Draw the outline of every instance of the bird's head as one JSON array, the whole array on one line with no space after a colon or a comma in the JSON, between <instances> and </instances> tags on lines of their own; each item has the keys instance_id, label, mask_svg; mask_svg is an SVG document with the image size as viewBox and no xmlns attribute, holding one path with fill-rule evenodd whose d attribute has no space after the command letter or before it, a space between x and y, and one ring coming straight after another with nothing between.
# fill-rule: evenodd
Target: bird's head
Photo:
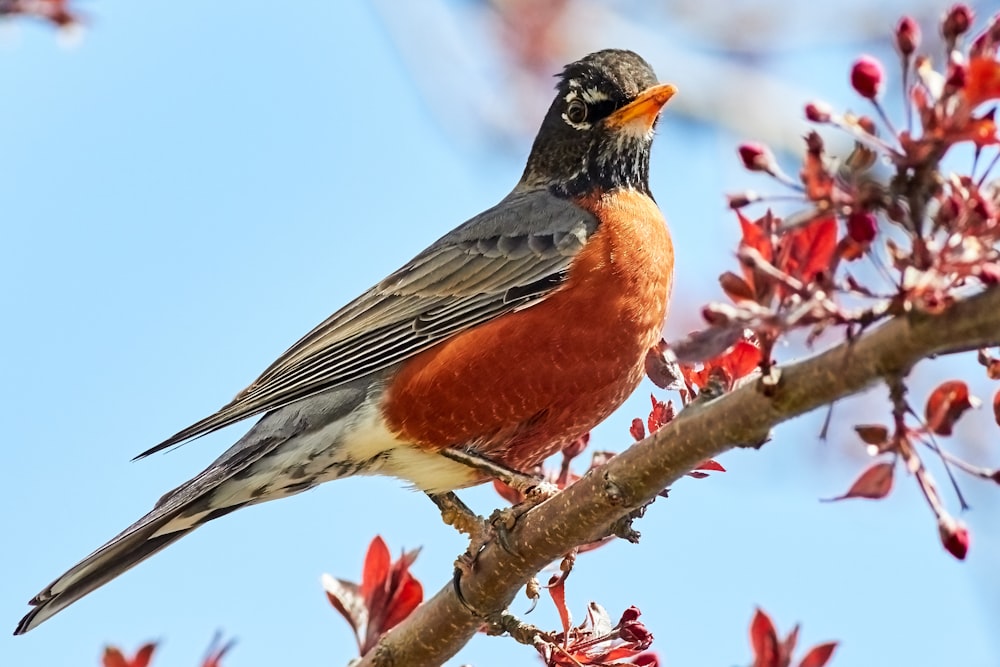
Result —
<instances>
[{"instance_id":1,"label":"bird's head","mask_svg":"<svg viewBox=\"0 0 1000 667\"><path fill-rule=\"evenodd\" d=\"M624 50L602 50L568 65L559 76L556 96L544 120L532 148L521 183L529 187L549 187L556 195L571 196L585 194L597 189L633 188L648 193L649 154L655 125L662 107L676 92L670 84L659 84L650 64L633 52Z\"/></svg>"}]
</instances>

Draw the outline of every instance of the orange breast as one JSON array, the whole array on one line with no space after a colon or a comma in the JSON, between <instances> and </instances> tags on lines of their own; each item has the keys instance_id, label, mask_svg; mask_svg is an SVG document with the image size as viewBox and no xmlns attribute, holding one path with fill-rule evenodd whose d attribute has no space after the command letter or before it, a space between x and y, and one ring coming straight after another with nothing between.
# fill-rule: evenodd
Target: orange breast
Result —
<instances>
[{"instance_id":1,"label":"orange breast","mask_svg":"<svg viewBox=\"0 0 1000 667\"><path fill-rule=\"evenodd\" d=\"M662 215L652 200L635 191L596 196L581 204L603 221L572 263L564 284L539 304L480 325L414 357L403 365L385 395L382 411L389 429L401 438L425 448L466 447L516 469L527 470L598 424L619 406L642 379L644 354L659 338L668 303L674 261L672 244Z\"/></svg>"}]
</instances>

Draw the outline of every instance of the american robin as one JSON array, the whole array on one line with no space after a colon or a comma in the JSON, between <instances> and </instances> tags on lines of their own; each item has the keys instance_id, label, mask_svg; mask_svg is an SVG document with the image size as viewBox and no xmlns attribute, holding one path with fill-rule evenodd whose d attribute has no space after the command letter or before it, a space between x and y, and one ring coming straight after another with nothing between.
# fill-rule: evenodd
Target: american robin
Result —
<instances>
[{"instance_id":1,"label":"american robin","mask_svg":"<svg viewBox=\"0 0 1000 667\"><path fill-rule=\"evenodd\" d=\"M676 89L659 84L650 66L633 51L604 50L565 66L519 183L501 202L456 228L300 339L226 406L141 454L140 458L262 413L254 427L199 475L163 496L150 512L49 585L29 603L35 607L18 624L15 635L27 631L201 525L244 506L295 494L329 480L360 474L397 476L434 495L488 480L482 469L527 471L608 417L640 383L646 351L658 341L668 304L673 268L673 248L664 220L650 192L648 180L650 149L658 113Z\"/></svg>"}]
</instances>

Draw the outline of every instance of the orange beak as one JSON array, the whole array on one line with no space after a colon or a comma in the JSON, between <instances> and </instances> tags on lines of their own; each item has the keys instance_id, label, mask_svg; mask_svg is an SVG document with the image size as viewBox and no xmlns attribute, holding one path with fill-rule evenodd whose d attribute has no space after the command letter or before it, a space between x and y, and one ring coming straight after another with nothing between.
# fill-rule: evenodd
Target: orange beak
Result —
<instances>
[{"instance_id":1,"label":"orange beak","mask_svg":"<svg viewBox=\"0 0 1000 667\"><path fill-rule=\"evenodd\" d=\"M619 128L630 126L642 132L647 132L651 129L663 106L673 97L677 90L672 84L662 84L648 88L629 104L617 110L608 117L605 122L612 127Z\"/></svg>"}]
</instances>

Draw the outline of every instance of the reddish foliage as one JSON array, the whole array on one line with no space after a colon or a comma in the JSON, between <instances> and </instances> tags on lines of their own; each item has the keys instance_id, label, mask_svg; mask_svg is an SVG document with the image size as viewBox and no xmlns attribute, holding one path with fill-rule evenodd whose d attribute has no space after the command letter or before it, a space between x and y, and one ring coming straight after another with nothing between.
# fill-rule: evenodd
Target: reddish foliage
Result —
<instances>
[{"instance_id":1,"label":"reddish foliage","mask_svg":"<svg viewBox=\"0 0 1000 667\"><path fill-rule=\"evenodd\" d=\"M881 448L884 444L888 442L889 435L888 428L882 425L855 425L855 430L863 441L867 444L877 446Z\"/></svg>"},{"instance_id":2,"label":"reddish foliage","mask_svg":"<svg viewBox=\"0 0 1000 667\"><path fill-rule=\"evenodd\" d=\"M147 667L150 663L153 654L156 648L156 643L152 642L142 645L132 658L126 658L118 648L111 646L105 648L102 658L102 667Z\"/></svg>"},{"instance_id":3,"label":"reddish foliage","mask_svg":"<svg viewBox=\"0 0 1000 667\"><path fill-rule=\"evenodd\" d=\"M881 499L890 493L893 484L894 462L880 462L873 465L863 472L844 495L830 499L834 501L852 498Z\"/></svg>"},{"instance_id":4,"label":"reddish foliage","mask_svg":"<svg viewBox=\"0 0 1000 667\"><path fill-rule=\"evenodd\" d=\"M636 417L631 421L630 432L634 440L639 441L646 437L646 432L644 424L641 418Z\"/></svg>"},{"instance_id":5,"label":"reddish foliage","mask_svg":"<svg viewBox=\"0 0 1000 667\"><path fill-rule=\"evenodd\" d=\"M935 434L948 436L952 434L954 425L966 410L974 406L975 398L970 396L967 384L962 381L952 380L940 384L931 394L928 399L925 410L925 418L928 429Z\"/></svg>"},{"instance_id":6,"label":"reddish foliage","mask_svg":"<svg viewBox=\"0 0 1000 667\"><path fill-rule=\"evenodd\" d=\"M1000 389L994 394L993 403L993 408L995 420L998 425L1000 425Z\"/></svg>"},{"instance_id":7,"label":"reddish foliage","mask_svg":"<svg viewBox=\"0 0 1000 667\"><path fill-rule=\"evenodd\" d=\"M554 635L552 643L540 643L537 648L547 667L557 667L602 666L614 664L626 664L652 666L658 665L658 657L647 651L653 640L653 635L638 619L641 613L634 605L624 612L617 624L613 625L606 611L599 605L592 602L589 606L586 620L579 626L571 627L570 614L565 604L564 578L554 577L560 581L549 590L558 589L552 597L563 625L563 632Z\"/></svg>"},{"instance_id":8,"label":"reddish foliage","mask_svg":"<svg viewBox=\"0 0 1000 667\"><path fill-rule=\"evenodd\" d=\"M419 549L403 553L398 560L392 561L388 548L380 536L376 536L370 544L363 566L362 581L359 585L327 575L323 575L323 585L330 603L348 621L355 633L361 655L366 654L383 634L406 618L423 600L422 585L408 570L419 554Z\"/></svg>"},{"instance_id":9,"label":"reddish foliage","mask_svg":"<svg viewBox=\"0 0 1000 667\"><path fill-rule=\"evenodd\" d=\"M69 0L0 0L0 17L9 16L22 16L44 20L59 28L68 28L81 23L80 15L69 7Z\"/></svg>"},{"instance_id":10,"label":"reddish foliage","mask_svg":"<svg viewBox=\"0 0 1000 667\"><path fill-rule=\"evenodd\" d=\"M217 634L213 639L206 654L201 667L221 667L222 658L230 651L235 644L235 640L224 643L221 642L221 635Z\"/></svg>"},{"instance_id":11,"label":"reddish foliage","mask_svg":"<svg viewBox=\"0 0 1000 667\"><path fill-rule=\"evenodd\" d=\"M751 332L744 331L741 339L721 354L700 364L681 363L680 367L689 392L695 393L695 389L704 390L712 380L719 382L723 391L730 391L736 381L748 375L763 362L763 358L759 343Z\"/></svg>"},{"instance_id":12,"label":"reddish foliage","mask_svg":"<svg viewBox=\"0 0 1000 667\"><path fill-rule=\"evenodd\" d=\"M751 667L789 667L792 663L792 655L797 645L799 626L795 627L783 641L779 639L773 622L767 613L757 608L750 626L750 643L755 656ZM799 667L823 667L829 662L836 647L837 642L828 642L812 647L799 664Z\"/></svg>"},{"instance_id":13,"label":"reddish foliage","mask_svg":"<svg viewBox=\"0 0 1000 667\"><path fill-rule=\"evenodd\" d=\"M799 667L824 667L830 660L834 651L837 646L837 642L827 642L815 646L805 655L799 664Z\"/></svg>"},{"instance_id":14,"label":"reddish foliage","mask_svg":"<svg viewBox=\"0 0 1000 667\"><path fill-rule=\"evenodd\" d=\"M157 645L155 642L148 642L140 647L133 657L129 658L124 655L121 650L113 646L105 647L101 660L102 667L149 667ZM235 643L231 641L220 645L220 636L216 635L210 645L205 657L201 663L201 667L221 667L222 659Z\"/></svg>"},{"instance_id":15,"label":"reddish foliage","mask_svg":"<svg viewBox=\"0 0 1000 667\"><path fill-rule=\"evenodd\" d=\"M671 401L659 401L654 395L650 396L652 407L647 419L647 425L650 434L655 433L674 418L675 412Z\"/></svg>"},{"instance_id":16,"label":"reddish foliage","mask_svg":"<svg viewBox=\"0 0 1000 667\"><path fill-rule=\"evenodd\" d=\"M837 246L837 222L833 216L826 216L801 227L783 236L776 268L808 284L823 276L830 268Z\"/></svg>"}]
</instances>

